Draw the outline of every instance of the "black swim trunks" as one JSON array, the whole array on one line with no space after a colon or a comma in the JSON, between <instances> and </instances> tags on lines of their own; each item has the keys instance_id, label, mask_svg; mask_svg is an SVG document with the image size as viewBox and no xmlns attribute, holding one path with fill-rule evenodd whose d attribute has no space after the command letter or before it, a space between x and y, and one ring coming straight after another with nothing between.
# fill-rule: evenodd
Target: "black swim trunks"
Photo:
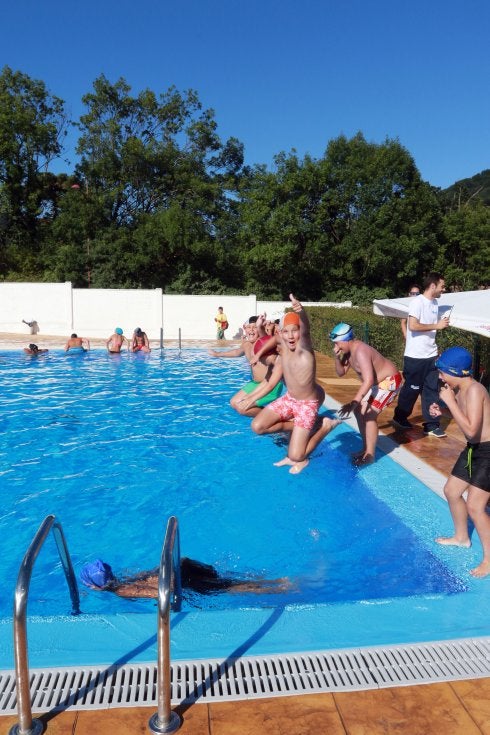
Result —
<instances>
[{"instance_id":1,"label":"black swim trunks","mask_svg":"<svg viewBox=\"0 0 490 735\"><path fill-rule=\"evenodd\" d=\"M462 452L452 470L451 475L463 480L469 484L490 493L490 441L474 444L468 443L466 447Z\"/></svg>"}]
</instances>

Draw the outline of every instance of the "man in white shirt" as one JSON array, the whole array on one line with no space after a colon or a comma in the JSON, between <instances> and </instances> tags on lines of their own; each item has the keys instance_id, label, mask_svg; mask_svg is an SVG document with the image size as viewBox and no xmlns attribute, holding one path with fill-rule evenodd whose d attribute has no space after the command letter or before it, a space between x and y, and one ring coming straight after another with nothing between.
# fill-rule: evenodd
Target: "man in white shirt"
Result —
<instances>
[{"instance_id":1,"label":"man in white shirt","mask_svg":"<svg viewBox=\"0 0 490 735\"><path fill-rule=\"evenodd\" d=\"M445 281L441 274L432 272L423 280L423 293L413 299L409 309L403 371L405 381L398 398L398 403L393 415L393 424L399 429L409 429L413 426L408 420L418 396L421 395L423 416L425 420L423 425L425 434L439 438L446 436L437 418L431 416L429 410L431 404L438 401L438 371L435 364L438 355L438 351L435 339L437 330L445 329L450 322L447 316L439 319L437 298L445 291Z\"/></svg>"}]
</instances>

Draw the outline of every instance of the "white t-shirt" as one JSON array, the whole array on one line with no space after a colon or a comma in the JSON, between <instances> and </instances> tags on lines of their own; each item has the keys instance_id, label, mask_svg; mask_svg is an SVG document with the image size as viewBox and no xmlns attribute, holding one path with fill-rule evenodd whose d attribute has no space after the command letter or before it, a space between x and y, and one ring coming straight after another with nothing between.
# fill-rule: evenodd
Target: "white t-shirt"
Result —
<instances>
[{"instance_id":1,"label":"white t-shirt","mask_svg":"<svg viewBox=\"0 0 490 735\"><path fill-rule=\"evenodd\" d=\"M407 333L405 350L404 354L409 357L416 358L428 358L437 356L438 352L437 346L435 340L437 330L425 331L412 331L409 327L409 318L407 324ZM436 299L430 300L426 298L422 293L411 301L409 308L409 317L414 315L421 324L435 324L438 320L438 305Z\"/></svg>"}]
</instances>

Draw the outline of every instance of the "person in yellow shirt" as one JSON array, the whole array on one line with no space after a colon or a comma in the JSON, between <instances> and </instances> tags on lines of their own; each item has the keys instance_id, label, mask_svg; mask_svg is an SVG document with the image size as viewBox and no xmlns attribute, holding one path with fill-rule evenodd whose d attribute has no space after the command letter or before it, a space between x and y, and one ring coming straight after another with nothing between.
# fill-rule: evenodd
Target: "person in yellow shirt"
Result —
<instances>
[{"instance_id":1,"label":"person in yellow shirt","mask_svg":"<svg viewBox=\"0 0 490 735\"><path fill-rule=\"evenodd\" d=\"M218 313L216 317L215 316L215 320L217 327L217 339L220 340L224 339L224 333L228 326L228 322L227 317L224 313L222 306L218 306Z\"/></svg>"}]
</instances>

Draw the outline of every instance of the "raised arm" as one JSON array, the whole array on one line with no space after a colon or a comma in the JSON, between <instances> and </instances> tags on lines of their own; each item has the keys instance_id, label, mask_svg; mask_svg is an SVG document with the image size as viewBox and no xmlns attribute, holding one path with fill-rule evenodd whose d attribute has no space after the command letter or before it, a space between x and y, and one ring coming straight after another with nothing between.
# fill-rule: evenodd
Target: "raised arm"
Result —
<instances>
[{"instance_id":1,"label":"raised arm","mask_svg":"<svg viewBox=\"0 0 490 735\"><path fill-rule=\"evenodd\" d=\"M222 358L231 358L240 357L246 354L242 346L225 351L218 351L211 349L208 350L208 354L213 357Z\"/></svg>"},{"instance_id":2,"label":"raised arm","mask_svg":"<svg viewBox=\"0 0 490 735\"><path fill-rule=\"evenodd\" d=\"M260 337L261 337L265 335L265 331L266 313L264 312L263 314L259 315L256 322L256 326L259 336Z\"/></svg>"},{"instance_id":3,"label":"raised arm","mask_svg":"<svg viewBox=\"0 0 490 735\"><path fill-rule=\"evenodd\" d=\"M301 304L291 292L289 295L293 311L299 315L301 328L300 333L300 339L299 343L301 348L313 352L313 346L311 340L309 320L306 312Z\"/></svg>"}]
</instances>

